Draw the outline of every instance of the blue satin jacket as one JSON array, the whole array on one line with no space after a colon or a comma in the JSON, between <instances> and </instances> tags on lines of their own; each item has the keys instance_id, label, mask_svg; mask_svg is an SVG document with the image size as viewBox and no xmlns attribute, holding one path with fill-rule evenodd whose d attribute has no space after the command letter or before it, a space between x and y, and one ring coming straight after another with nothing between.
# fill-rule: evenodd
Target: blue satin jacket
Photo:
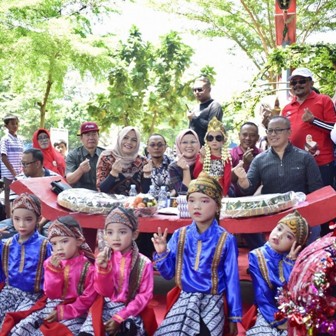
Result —
<instances>
[{"instance_id":1,"label":"blue satin jacket","mask_svg":"<svg viewBox=\"0 0 336 336\"><path fill-rule=\"evenodd\" d=\"M254 291L255 302L264 318L273 327L283 324L286 320L276 321L274 315L278 310L277 303L275 299L279 287L283 287L288 281L295 262L287 258L287 254L281 254L272 249L268 242L265 245L250 252L249 255L249 268L252 279Z\"/></svg>"},{"instance_id":2,"label":"blue satin jacket","mask_svg":"<svg viewBox=\"0 0 336 336\"><path fill-rule=\"evenodd\" d=\"M168 252L161 255L155 254L154 259L161 274L165 279L170 279L174 277L177 284L183 291L193 293L218 294L225 294L227 300L229 311L229 319L235 322L240 321L242 313L240 288L237 258L238 252L235 237L229 233L214 220L208 229L202 233L198 232L195 222L188 226L175 231L168 244ZM182 252L182 257L179 258L178 249ZM180 235L184 235L184 239L180 239ZM182 240L185 244L180 244Z\"/></svg>"},{"instance_id":3,"label":"blue satin jacket","mask_svg":"<svg viewBox=\"0 0 336 336\"><path fill-rule=\"evenodd\" d=\"M1 272L1 278L6 281L6 284L20 289L27 292L39 292L43 290L43 283L44 279L43 264L44 260L51 256L52 247L45 237L36 232L24 243L19 243L19 234L14 235L13 237L4 242L0 240Z\"/></svg>"}]
</instances>

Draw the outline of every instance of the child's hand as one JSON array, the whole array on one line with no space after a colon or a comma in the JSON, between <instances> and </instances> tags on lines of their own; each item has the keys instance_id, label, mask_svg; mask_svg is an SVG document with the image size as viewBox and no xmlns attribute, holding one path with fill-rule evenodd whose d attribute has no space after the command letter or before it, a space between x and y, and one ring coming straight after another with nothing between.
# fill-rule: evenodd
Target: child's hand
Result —
<instances>
[{"instance_id":1,"label":"child's hand","mask_svg":"<svg viewBox=\"0 0 336 336\"><path fill-rule=\"evenodd\" d=\"M229 322L229 334L230 336L234 336L238 335L238 332L237 323L233 322Z\"/></svg>"},{"instance_id":2,"label":"child's hand","mask_svg":"<svg viewBox=\"0 0 336 336\"><path fill-rule=\"evenodd\" d=\"M50 257L50 262L52 265L53 266L57 268L61 266L61 260L60 256L56 254L52 254L51 259Z\"/></svg>"},{"instance_id":3,"label":"child's hand","mask_svg":"<svg viewBox=\"0 0 336 336\"><path fill-rule=\"evenodd\" d=\"M296 260L301 249L301 245L297 245L297 242L295 241L292 246L290 251L287 256L287 258L291 259L292 260Z\"/></svg>"},{"instance_id":4,"label":"child's hand","mask_svg":"<svg viewBox=\"0 0 336 336\"><path fill-rule=\"evenodd\" d=\"M57 310L52 311L44 320L45 320L45 321L50 323L56 321L58 321L57 314Z\"/></svg>"},{"instance_id":5,"label":"child's hand","mask_svg":"<svg viewBox=\"0 0 336 336\"><path fill-rule=\"evenodd\" d=\"M100 266L102 268L106 268L107 266L108 260L110 259L111 255L111 248L109 247L105 247L103 251L98 254L96 258L96 264Z\"/></svg>"},{"instance_id":6,"label":"child's hand","mask_svg":"<svg viewBox=\"0 0 336 336\"><path fill-rule=\"evenodd\" d=\"M110 335L115 335L119 329L120 325L119 323L112 319L111 319L105 323L105 331Z\"/></svg>"},{"instance_id":7,"label":"child's hand","mask_svg":"<svg viewBox=\"0 0 336 336\"><path fill-rule=\"evenodd\" d=\"M160 226L158 229L158 233L154 233L153 237L151 239L153 243L155 249L158 254L162 254L162 253L166 252L167 248L167 237L168 231L167 227L162 235L162 232Z\"/></svg>"}]
</instances>

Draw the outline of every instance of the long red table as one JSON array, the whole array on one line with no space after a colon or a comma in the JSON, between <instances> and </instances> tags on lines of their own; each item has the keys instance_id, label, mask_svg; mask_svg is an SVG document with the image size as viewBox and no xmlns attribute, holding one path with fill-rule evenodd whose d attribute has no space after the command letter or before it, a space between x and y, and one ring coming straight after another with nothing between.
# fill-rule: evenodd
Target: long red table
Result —
<instances>
[{"instance_id":1,"label":"long red table","mask_svg":"<svg viewBox=\"0 0 336 336\"><path fill-rule=\"evenodd\" d=\"M313 226L330 221L336 217L336 193L332 187L328 186L316 191L308 195L306 201L299 204L293 208L272 215L244 218L222 218L219 224L232 233L243 233L270 232L281 218L295 209L299 211L303 217L307 219L309 225ZM97 229L104 228L105 215L94 215L77 212L72 212L62 207L57 204L57 195L52 192L51 187L51 181L60 180L56 175L52 177L31 178L13 182L10 187L15 193L19 194L23 192L34 194L41 199L42 207L42 215L46 218L53 220L60 216L71 215L76 218L82 227L87 240L91 246L95 246ZM167 228L170 233L182 226L190 224L191 218L180 218L175 215L156 215L152 217L139 217L139 228L140 232L156 232L158 227Z\"/></svg>"}]
</instances>

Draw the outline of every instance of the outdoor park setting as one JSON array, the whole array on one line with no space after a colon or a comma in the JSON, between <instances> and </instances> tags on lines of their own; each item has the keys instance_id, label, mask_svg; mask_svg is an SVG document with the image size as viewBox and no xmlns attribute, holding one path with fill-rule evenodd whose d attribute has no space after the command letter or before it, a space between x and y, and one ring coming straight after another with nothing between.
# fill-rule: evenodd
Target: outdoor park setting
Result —
<instances>
[{"instance_id":1,"label":"outdoor park setting","mask_svg":"<svg viewBox=\"0 0 336 336\"><path fill-rule=\"evenodd\" d=\"M0 2L0 115L3 125L1 134L0 255L0 335L129 335L247 335L312 336L336 335L336 207L336 36L336 2L306 0L132 0L5 0Z\"/></svg>"}]
</instances>

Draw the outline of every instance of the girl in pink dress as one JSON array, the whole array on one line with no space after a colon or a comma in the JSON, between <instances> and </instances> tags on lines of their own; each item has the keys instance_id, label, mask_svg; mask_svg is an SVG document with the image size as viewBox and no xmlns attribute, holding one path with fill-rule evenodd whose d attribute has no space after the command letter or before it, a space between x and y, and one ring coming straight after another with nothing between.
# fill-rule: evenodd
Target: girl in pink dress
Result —
<instances>
[{"instance_id":1,"label":"girl in pink dress","mask_svg":"<svg viewBox=\"0 0 336 336\"><path fill-rule=\"evenodd\" d=\"M46 297L44 306L37 309L24 319L19 322L11 331L11 335L41 335L45 334L66 336L69 335L78 334L89 310L97 295L93 285L94 266L92 264L94 257L91 250L87 244L77 221L71 215L57 218L50 226L48 232L48 238L53 248L53 255L44 262L45 277L44 284L44 289Z\"/></svg>"},{"instance_id":2,"label":"girl in pink dress","mask_svg":"<svg viewBox=\"0 0 336 336\"><path fill-rule=\"evenodd\" d=\"M107 217L105 223L105 239L107 246L97 255L94 279L94 286L96 290L104 299L94 304L88 317L82 329L80 335L114 335L118 332L124 332L128 335L145 335L144 323L140 315L146 308L153 295L153 269L151 261L146 257L139 253L135 240L138 235L138 224L137 219L131 210L118 207L111 212ZM155 318L153 314L151 322L151 327L156 325ZM146 330L149 335L151 331Z\"/></svg>"}]
</instances>

